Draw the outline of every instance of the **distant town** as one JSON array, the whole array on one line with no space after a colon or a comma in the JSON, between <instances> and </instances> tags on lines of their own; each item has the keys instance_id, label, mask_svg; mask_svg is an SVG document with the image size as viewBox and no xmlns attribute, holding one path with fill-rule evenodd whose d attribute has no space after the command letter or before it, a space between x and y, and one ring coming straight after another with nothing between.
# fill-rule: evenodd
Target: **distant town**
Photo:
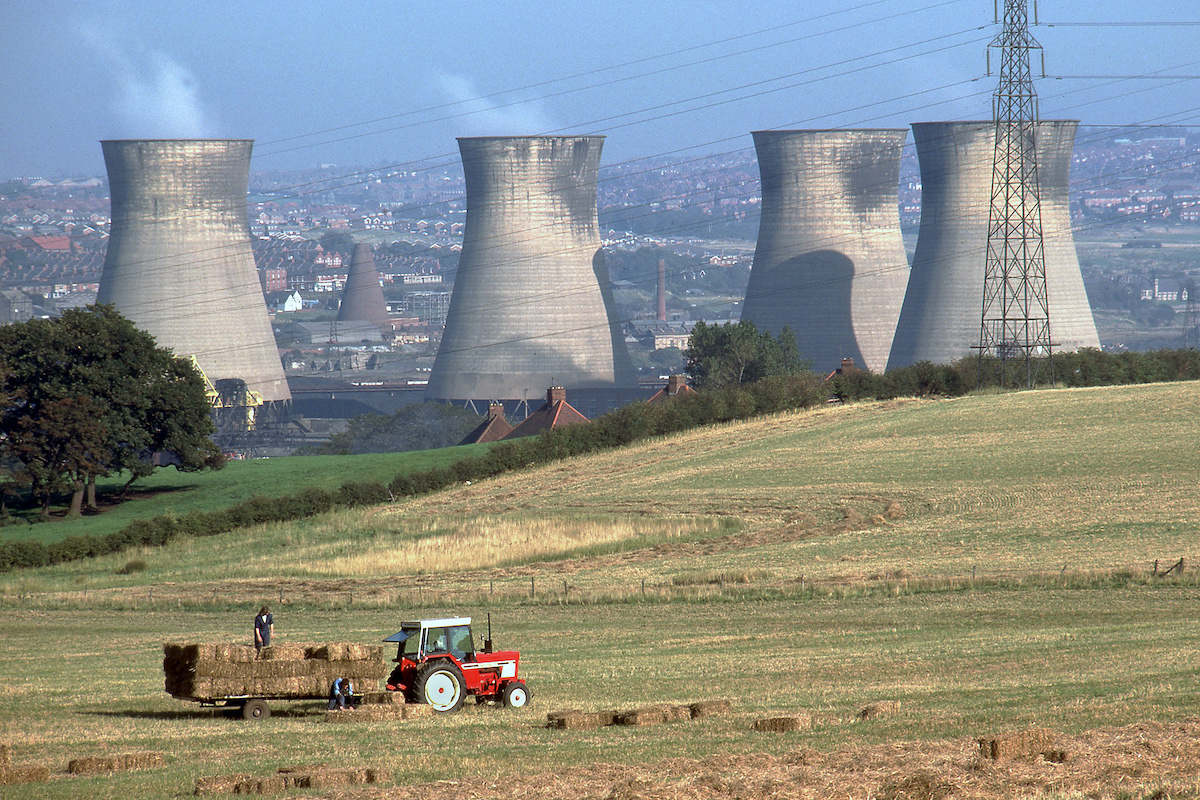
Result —
<instances>
[{"instance_id":1,"label":"distant town","mask_svg":"<svg viewBox=\"0 0 1200 800\"><path fill-rule=\"evenodd\" d=\"M465 229L464 178L457 164L416 171L329 166L306 170L255 172L251 174L248 218L262 289L288 376L357 374L419 385L427 375L440 340ZM636 365L647 383L680 368L690 326L697 320L737 319L753 258L760 201L759 177L752 149L682 160L658 158L602 167L598 190L601 234L619 315ZM1195 283L1200 283L1200 133L1181 129L1119 131L1082 127L1072 159L1071 214L1083 274L1104 348L1114 350L1181 346L1186 324L1195 324ZM12 322L95 302L110 226L108 190L103 176L56 180L24 175L0 180L0 322ZM371 242L391 317L390 330L374 336L339 327L333 320L355 242ZM921 181L911 143L901 168L900 217L910 255L920 217ZM659 260L664 263L667 315L655 313Z\"/></svg>"}]
</instances>

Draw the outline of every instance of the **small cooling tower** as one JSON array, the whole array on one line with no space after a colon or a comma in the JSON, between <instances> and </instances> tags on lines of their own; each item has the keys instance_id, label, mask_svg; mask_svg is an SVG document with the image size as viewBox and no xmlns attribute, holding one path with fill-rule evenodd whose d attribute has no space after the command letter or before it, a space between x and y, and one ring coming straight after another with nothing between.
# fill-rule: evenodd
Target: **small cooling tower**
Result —
<instances>
[{"instance_id":1,"label":"small cooling tower","mask_svg":"<svg viewBox=\"0 0 1200 800\"><path fill-rule=\"evenodd\" d=\"M912 125L922 180L921 222L908 287L888 367L902 367L921 361L946 364L975 353L980 340L984 272L995 139L994 122L932 122ZM1037 125L1035 144L1039 179L1045 267L1052 340L1057 351L1101 346L1084 287L1070 225L1068 197L1070 163L1077 121L1043 121Z\"/></svg>"},{"instance_id":2,"label":"small cooling tower","mask_svg":"<svg viewBox=\"0 0 1200 800\"><path fill-rule=\"evenodd\" d=\"M632 365L614 314L611 289L598 234L596 194L599 161L604 136L467 137L458 139L465 172L467 213L463 245L441 345L431 372L426 398L447 401L527 400L545 392L547 387L625 389L637 386Z\"/></svg>"},{"instance_id":3,"label":"small cooling tower","mask_svg":"<svg viewBox=\"0 0 1200 800\"><path fill-rule=\"evenodd\" d=\"M118 311L179 356L194 356L210 381L241 380L267 403L291 400L274 340L253 257L247 218L247 193L252 140L119 140L102 142L111 191L112 226L97 302L113 304Z\"/></svg>"},{"instance_id":4,"label":"small cooling tower","mask_svg":"<svg viewBox=\"0 0 1200 800\"><path fill-rule=\"evenodd\" d=\"M908 264L901 236L898 209L899 166L907 130L863 130L758 131L753 133L762 183L762 203L759 235L742 316L776 335L787 325L795 333L800 354L813 361L815 371L826 372L839 367L846 356L877 373L885 369L908 278Z\"/></svg>"},{"instance_id":5,"label":"small cooling tower","mask_svg":"<svg viewBox=\"0 0 1200 800\"><path fill-rule=\"evenodd\" d=\"M337 322L356 321L366 321L378 326L381 332L388 334L390 327L386 303L375 264L371 245L364 243L357 243L354 249L337 317Z\"/></svg>"}]
</instances>

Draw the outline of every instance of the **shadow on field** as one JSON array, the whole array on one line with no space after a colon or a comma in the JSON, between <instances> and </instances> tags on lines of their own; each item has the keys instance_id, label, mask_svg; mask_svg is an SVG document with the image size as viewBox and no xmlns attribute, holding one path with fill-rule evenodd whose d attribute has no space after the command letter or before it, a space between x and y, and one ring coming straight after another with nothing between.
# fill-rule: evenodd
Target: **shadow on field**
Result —
<instances>
[{"instance_id":1,"label":"shadow on field","mask_svg":"<svg viewBox=\"0 0 1200 800\"><path fill-rule=\"evenodd\" d=\"M241 708L237 707L195 707L190 709L150 711L136 710L113 710L109 711L97 710L75 712L79 714L103 717L148 720L184 720L221 717L242 720ZM305 705L271 706L271 718L298 718L321 715L325 712L325 702Z\"/></svg>"}]
</instances>

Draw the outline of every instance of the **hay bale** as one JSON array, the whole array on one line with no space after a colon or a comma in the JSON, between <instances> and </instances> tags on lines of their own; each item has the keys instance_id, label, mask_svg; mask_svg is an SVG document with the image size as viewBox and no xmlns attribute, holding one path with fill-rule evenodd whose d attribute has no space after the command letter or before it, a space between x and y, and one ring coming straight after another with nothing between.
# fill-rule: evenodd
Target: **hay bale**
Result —
<instances>
[{"instance_id":1,"label":"hay bale","mask_svg":"<svg viewBox=\"0 0 1200 800\"><path fill-rule=\"evenodd\" d=\"M999 760L1038 757L1052 749L1057 736L1049 729L1034 727L1026 730L977 739L981 757L985 759Z\"/></svg>"},{"instance_id":2,"label":"hay bale","mask_svg":"<svg viewBox=\"0 0 1200 800\"><path fill-rule=\"evenodd\" d=\"M752 730L763 732L777 732L786 733L811 728L812 720L811 715L805 714L798 715L759 719L753 723Z\"/></svg>"},{"instance_id":3,"label":"hay bale","mask_svg":"<svg viewBox=\"0 0 1200 800\"><path fill-rule=\"evenodd\" d=\"M892 700L875 701L867 705L859 712L858 717L861 720L871 720L897 713L900 708L900 702Z\"/></svg>"},{"instance_id":4,"label":"hay bale","mask_svg":"<svg viewBox=\"0 0 1200 800\"><path fill-rule=\"evenodd\" d=\"M264 661L302 661L307 658L307 646L300 644L294 644L289 643L268 646L261 649L258 653L258 659Z\"/></svg>"},{"instance_id":5,"label":"hay bale","mask_svg":"<svg viewBox=\"0 0 1200 800\"><path fill-rule=\"evenodd\" d=\"M876 800L944 800L956 794L958 790L954 784L941 780L935 775L925 772L920 772L912 776L906 778L890 781L882 786L875 795Z\"/></svg>"},{"instance_id":6,"label":"hay bale","mask_svg":"<svg viewBox=\"0 0 1200 800\"><path fill-rule=\"evenodd\" d=\"M668 720L667 712L663 706L655 706L629 710L622 712L618 715L616 721L616 725L637 726L659 724L665 724Z\"/></svg>"},{"instance_id":7,"label":"hay bale","mask_svg":"<svg viewBox=\"0 0 1200 800\"><path fill-rule=\"evenodd\" d=\"M692 719L697 719L707 717L727 714L732 712L732 703L728 700L713 700L711 701L701 701L690 704L688 708Z\"/></svg>"},{"instance_id":8,"label":"hay bale","mask_svg":"<svg viewBox=\"0 0 1200 800\"><path fill-rule=\"evenodd\" d=\"M887 505L884 511L884 516L890 519L899 519L905 517L906 513L904 508L898 501L892 500Z\"/></svg>"},{"instance_id":9,"label":"hay bale","mask_svg":"<svg viewBox=\"0 0 1200 800\"><path fill-rule=\"evenodd\" d=\"M617 724L617 720L620 715L618 710L609 709L595 712L595 715L600 722L601 726L612 726Z\"/></svg>"},{"instance_id":10,"label":"hay bale","mask_svg":"<svg viewBox=\"0 0 1200 800\"><path fill-rule=\"evenodd\" d=\"M93 774L111 772L118 770L117 761L114 757L89 757L91 758L73 759L68 762L68 773L75 774Z\"/></svg>"},{"instance_id":11,"label":"hay bale","mask_svg":"<svg viewBox=\"0 0 1200 800\"><path fill-rule=\"evenodd\" d=\"M578 711L560 711L547 714L547 727L552 729L567 730L588 730L597 729L611 723L608 717L601 714Z\"/></svg>"},{"instance_id":12,"label":"hay bale","mask_svg":"<svg viewBox=\"0 0 1200 800\"><path fill-rule=\"evenodd\" d=\"M1068 751L1064 749L1058 749L1053 748L1043 751L1042 756L1045 761L1053 763L1065 763L1070 759L1070 755Z\"/></svg>"},{"instance_id":13,"label":"hay bale","mask_svg":"<svg viewBox=\"0 0 1200 800\"><path fill-rule=\"evenodd\" d=\"M365 705L403 705L406 701L403 692L387 691L380 692L371 692L363 693L361 703Z\"/></svg>"},{"instance_id":14,"label":"hay bale","mask_svg":"<svg viewBox=\"0 0 1200 800\"><path fill-rule=\"evenodd\" d=\"M345 643L346 659L354 661L367 661L374 662L381 661L383 657L383 646L378 644Z\"/></svg>"},{"instance_id":15,"label":"hay bale","mask_svg":"<svg viewBox=\"0 0 1200 800\"><path fill-rule=\"evenodd\" d=\"M667 705L661 706L666 716L667 722L689 721L692 719L690 707L686 705L672 705Z\"/></svg>"},{"instance_id":16,"label":"hay bale","mask_svg":"<svg viewBox=\"0 0 1200 800\"><path fill-rule=\"evenodd\" d=\"M11 748L9 744L5 743L0 744L0 768L6 767L11 765Z\"/></svg>"},{"instance_id":17,"label":"hay bale","mask_svg":"<svg viewBox=\"0 0 1200 800\"><path fill-rule=\"evenodd\" d=\"M253 776L247 773L239 773L226 775L200 777L195 782L194 795L200 795L233 794L238 785L252 780Z\"/></svg>"},{"instance_id":18,"label":"hay bale","mask_svg":"<svg viewBox=\"0 0 1200 800\"><path fill-rule=\"evenodd\" d=\"M406 719L405 707L398 705L363 705L352 709L327 711L325 715L325 721L333 723L346 723L391 720L402 720Z\"/></svg>"},{"instance_id":19,"label":"hay bale","mask_svg":"<svg viewBox=\"0 0 1200 800\"><path fill-rule=\"evenodd\" d=\"M13 785L49 781L50 771L48 767L40 765L23 765L21 766L12 766L0 767L0 785Z\"/></svg>"},{"instance_id":20,"label":"hay bale","mask_svg":"<svg viewBox=\"0 0 1200 800\"><path fill-rule=\"evenodd\" d=\"M314 660L333 661L343 661L348 659L345 643L331 643L333 642L314 645L309 645L306 649L305 658Z\"/></svg>"},{"instance_id":21,"label":"hay bale","mask_svg":"<svg viewBox=\"0 0 1200 800\"><path fill-rule=\"evenodd\" d=\"M329 768L313 770L306 773L294 773L289 776L289 785L296 788L311 789L329 789L378 783L390 779L390 772L385 769L359 768Z\"/></svg>"}]
</instances>

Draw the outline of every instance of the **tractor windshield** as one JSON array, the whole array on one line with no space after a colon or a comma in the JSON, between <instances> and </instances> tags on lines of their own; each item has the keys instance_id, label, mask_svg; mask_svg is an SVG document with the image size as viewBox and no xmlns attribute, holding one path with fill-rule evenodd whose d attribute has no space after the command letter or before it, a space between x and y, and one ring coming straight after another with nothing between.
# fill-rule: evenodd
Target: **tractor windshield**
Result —
<instances>
[{"instance_id":1,"label":"tractor windshield","mask_svg":"<svg viewBox=\"0 0 1200 800\"><path fill-rule=\"evenodd\" d=\"M419 654L420 636L421 630L418 626L411 628L404 628L400 631L386 638L384 642L394 642L398 644L397 658L408 658L412 660L417 660Z\"/></svg>"}]
</instances>

